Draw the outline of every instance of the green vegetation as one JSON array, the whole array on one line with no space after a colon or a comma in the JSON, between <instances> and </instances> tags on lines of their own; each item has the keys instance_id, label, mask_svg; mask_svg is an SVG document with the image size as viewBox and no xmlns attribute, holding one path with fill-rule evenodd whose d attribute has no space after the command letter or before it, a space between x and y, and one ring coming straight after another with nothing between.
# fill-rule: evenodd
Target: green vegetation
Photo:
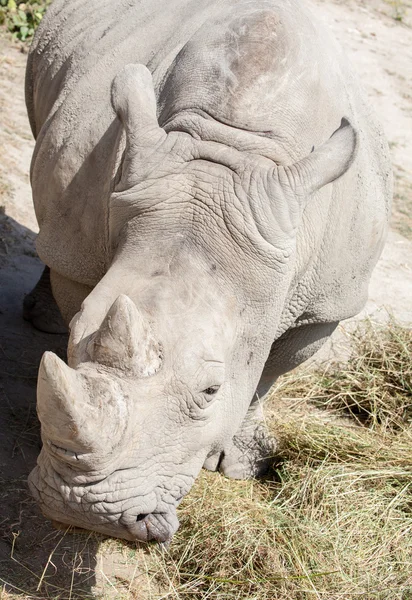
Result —
<instances>
[{"instance_id":1,"label":"green vegetation","mask_svg":"<svg viewBox=\"0 0 412 600\"><path fill-rule=\"evenodd\" d=\"M33 36L35 30L39 24L51 0L0 0L0 25L4 25L7 29L16 38L22 41L29 39Z\"/></svg>"},{"instance_id":2,"label":"green vegetation","mask_svg":"<svg viewBox=\"0 0 412 600\"><path fill-rule=\"evenodd\" d=\"M383 7L383 12L389 16L396 21L403 24L407 26L411 26L411 9L412 7L411 0L384 0L384 3L380 5ZM386 3L387 9L384 9Z\"/></svg>"},{"instance_id":3,"label":"green vegetation","mask_svg":"<svg viewBox=\"0 0 412 600\"><path fill-rule=\"evenodd\" d=\"M406 9L403 1L401 0L385 0L392 6L393 14L393 18L397 21L402 21L405 14Z\"/></svg>"}]
</instances>

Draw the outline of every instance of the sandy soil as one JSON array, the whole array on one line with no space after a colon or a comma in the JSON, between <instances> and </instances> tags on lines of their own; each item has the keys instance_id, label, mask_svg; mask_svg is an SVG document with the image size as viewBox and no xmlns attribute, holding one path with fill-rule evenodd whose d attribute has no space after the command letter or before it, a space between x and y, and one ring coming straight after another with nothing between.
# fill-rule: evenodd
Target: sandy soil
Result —
<instances>
[{"instance_id":1,"label":"sandy soil","mask_svg":"<svg viewBox=\"0 0 412 600\"><path fill-rule=\"evenodd\" d=\"M35 386L38 363L44 350L52 350L64 357L66 341L65 336L53 336L35 331L21 317L22 300L38 279L42 266L35 253L34 242L37 225L32 208L28 173L33 144L24 106L23 89L25 57L18 46L0 36L0 232L0 471L0 578L8 583L7 589L20 595L43 598L59 593L65 598L89 598L96 589L105 595L132 597L125 589L135 590L136 598L148 597L138 577L146 554L144 549L112 542L102 544L102 537L92 534L77 535L57 531L41 517L27 490L26 477L35 463L39 448L39 429L35 412ZM412 76L412 12L403 3L378 0L356 3L351 0L316 0L315 10L341 41L359 73L371 102L382 120L392 149L396 182L395 206L392 231L381 260L374 274L370 290L370 300L363 314L371 314L380 319L390 311L401 321L412 323L412 139L412 100L410 84Z\"/></svg>"}]
</instances>

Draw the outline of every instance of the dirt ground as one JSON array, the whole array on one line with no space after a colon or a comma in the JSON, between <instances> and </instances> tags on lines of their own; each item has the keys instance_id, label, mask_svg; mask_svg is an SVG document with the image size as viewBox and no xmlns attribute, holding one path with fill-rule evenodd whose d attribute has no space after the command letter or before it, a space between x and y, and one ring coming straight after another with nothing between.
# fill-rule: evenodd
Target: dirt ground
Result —
<instances>
[{"instance_id":1,"label":"dirt ground","mask_svg":"<svg viewBox=\"0 0 412 600\"><path fill-rule=\"evenodd\" d=\"M91 598L93 592L118 598L125 585L137 598L156 597L142 591L136 572L145 561L146 550L128 545L102 545L102 537L92 534L61 533L42 518L27 490L26 478L35 463L39 448L39 430L35 408L35 388L38 363L44 350L52 350L65 357L66 336L53 336L33 330L21 317L22 300L39 278L42 266L35 253L34 242L37 226L32 207L28 173L33 144L24 104L23 85L26 56L18 46L0 35L0 421L0 581L10 593L25 597ZM400 1L369 0L364 2L345 0L316 0L315 11L329 26L344 46L360 76L370 100L383 123L392 150L396 184L392 229L382 258L374 274L370 290L370 300L362 315L370 314L379 319L385 318L389 309L400 322L412 323L412 93L412 6Z\"/></svg>"}]
</instances>

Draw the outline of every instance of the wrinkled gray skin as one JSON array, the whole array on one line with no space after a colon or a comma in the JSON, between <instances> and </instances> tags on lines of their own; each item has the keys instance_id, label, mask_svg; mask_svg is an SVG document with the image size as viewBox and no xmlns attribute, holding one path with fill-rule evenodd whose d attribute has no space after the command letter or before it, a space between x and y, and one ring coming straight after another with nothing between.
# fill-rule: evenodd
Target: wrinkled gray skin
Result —
<instances>
[{"instance_id":1,"label":"wrinkled gray skin","mask_svg":"<svg viewBox=\"0 0 412 600\"><path fill-rule=\"evenodd\" d=\"M37 139L31 173L35 206L40 228L36 248L49 269L53 295L70 330L69 367L50 352L44 355L39 374L38 407L44 445L29 484L46 517L131 540L168 540L178 527L176 508L203 466L240 478L262 474L274 449L262 426L261 400L275 379L313 355L341 321L357 313L365 303L369 278L384 243L389 208L391 179L386 143L359 91L342 52L299 0L90 0L55 0L37 33L28 59L27 102L33 132ZM50 303L45 302L47 271L33 321L44 328L59 329Z\"/></svg>"}]
</instances>

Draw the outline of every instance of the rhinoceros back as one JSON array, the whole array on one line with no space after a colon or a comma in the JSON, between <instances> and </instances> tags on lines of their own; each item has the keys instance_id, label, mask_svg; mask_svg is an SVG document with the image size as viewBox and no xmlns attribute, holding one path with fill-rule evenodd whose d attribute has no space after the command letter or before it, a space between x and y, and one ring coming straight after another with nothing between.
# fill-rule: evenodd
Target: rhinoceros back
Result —
<instances>
[{"instance_id":1,"label":"rhinoceros back","mask_svg":"<svg viewBox=\"0 0 412 600\"><path fill-rule=\"evenodd\" d=\"M335 321L355 314L365 301L370 274L383 245L390 197L390 171L386 143L358 88L341 50L330 40L324 29L313 21L305 5L298 0L179 0L169 1L135 0L108 1L55 0L37 33L28 61L26 96L31 125L37 141L32 167L33 196L40 229L37 245L40 257L61 275L92 287L101 279L110 264L111 252L108 241L109 200L122 149L120 125L110 104L110 82L126 63L144 63L152 72L159 103L159 122L163 126L185 111L194 111L234 128L245 129L271 138L279 147L279 163L290 164L310 153L312 148L327 140L343 116L350 120L359 134L359 150L354 165L341 179L323 189L307 206L298 235L296 267L282 321L285 330L299 317L309 321Z\"/></svg>"}]
</instances>

